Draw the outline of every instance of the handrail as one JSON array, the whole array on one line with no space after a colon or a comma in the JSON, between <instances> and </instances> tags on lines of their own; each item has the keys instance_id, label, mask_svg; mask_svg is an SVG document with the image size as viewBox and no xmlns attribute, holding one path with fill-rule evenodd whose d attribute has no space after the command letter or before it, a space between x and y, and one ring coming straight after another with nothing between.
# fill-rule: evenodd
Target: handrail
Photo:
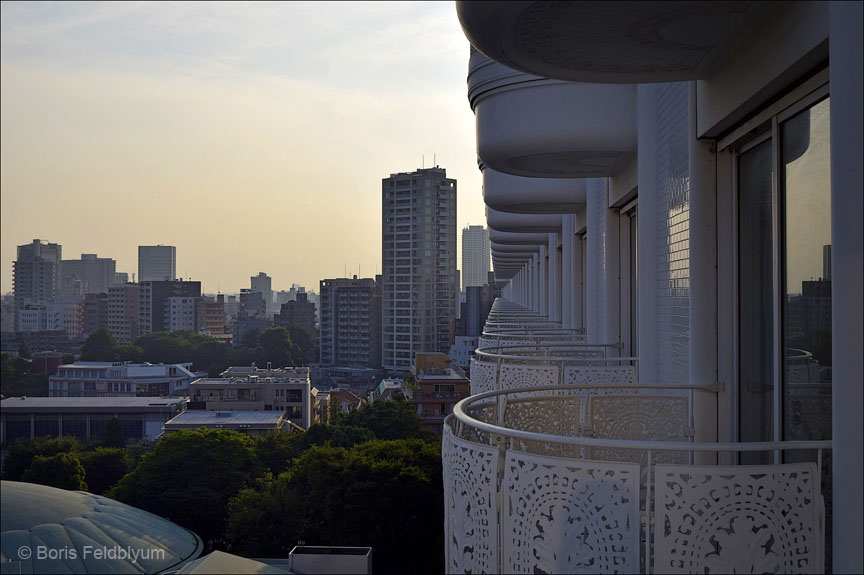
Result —
<instances>
[{"instance_id":1,"label":"handrail","mask_svg":"<svg viewBox=\"0 0 864 575\"><path fill-rule=\"evenodd\" d=\"M716 393L718 384L700 385L678 385L666 384L646 386L641 384L622 384L607 385L558 385L514 388L506 390L498 390L480 393L464 399L455 405L451 416L460 423L488 433L492 436L591 447L647 450L654 451L692 451L709 452L732 451L736 452L769 451L796 449L832 449L832 440L804 441L743 442L703 442L655 441L577 437L524 431L512 429L479 421L466 413L465 408L481 400L511 394L553 390L609 388L631 388L640 390L661 389L686 389ZM563 398L567 396L543 396L544 399ZM445 425L449 424L445 418Z\"/></svg>"}]
</instances>

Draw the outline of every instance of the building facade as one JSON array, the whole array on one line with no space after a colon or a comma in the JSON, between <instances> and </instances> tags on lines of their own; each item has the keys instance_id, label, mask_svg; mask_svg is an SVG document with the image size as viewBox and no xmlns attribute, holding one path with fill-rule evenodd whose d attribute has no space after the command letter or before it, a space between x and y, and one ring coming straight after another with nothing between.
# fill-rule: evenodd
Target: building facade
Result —
<instances>
[{"instance_id":1,"label":"building facade","mask_svg":"<svg viewBox=\"0 0 864 575\"><path fill-rule=\"evenodd\" d=\"M188 318L186 311L192 314L191 329L195 329L194 318L195 300L201 297L201 286L199 281L189 281L178 280L174 281L140 281L139 328L141 335L154 332L170 331L172 323L176 318L176 323L186 325ZM178 314L172 319L171 301L175 302L175 310ZM172 298L182 298L177 300Z\"/></svg>"},{"instance_id":2,"label":"building facade","mask_svg":"<svg viewBox=\"0 0 864 575\"><path fill-rule=\"evenodd\" d=\"M138 246L138 282L155 281L172 281L177 279L176 274L176 246L156 245L158 246Z\"/></svg>"},{"instance_id":3,"label":"building facade","mask_svg":"<svg viewBox=\"0 0 864 575\"><path fill-rule=\"evenodd\" d=\"M130 345L141 335L140 326L141 317L140 310L140 284L127 283L113 286L109 288L108 299L107 327L119 345Z\"/></svg>"},{"instance_id":4,"label":"building facade","mask_svg":"<svg viewBox=\"0 0 864 575\"><path fill-rule=\"evenodd\" d=\"M488 281L488 274L491 269L491 246L489 234L489 229L481 225L470 225L462 229L462 249L461 290L463 291L469 287L486 285Z\"/></svg>"},{"instance_id":5,"label":"building facade","mask_svg":"<svg viewBox=\"0 0 864 575\"><path fill-rule=\"evenodd\" d=\"M177 364L138 364L127 362L96 362L79 361L59 366L56 373L49 378L49 397L141 397L186 396L189 392L189 384L197 377L191 370L191 363Z\"/></svg>"},{"instance_id":6,"label":"building facade","mask_svg":"<svg viewBox=\"0 0 864 575\"><path fill-rule=\"evenodd\" d=\"M457 286L456 213L457 181L446 177L446 169L435 167L408 173L398 173L382 180L382 368L395 372L409 372L416 352L448 352L453 340L457 310Z\"/></svg>"},{"instance_id":7,"label":"building facade","mask_svg":"<svg viewBox=\"0 0 864 575\"><path fill-rule=\"evenodd\" d=\"M307 330L314 337L318 336L318 331L316 327L316 306L312 302L308 301L308 295L305 291L297 292L296 300L283 303L279 314L274 316L274 324L278 327L300 327Z\"/></svg>"},{"instance_id":8,"label":"building facade","mask_svg":"<svg viewBox=\"0 0 864 575\"><path fill-rule=\"evenodd\" d=\"M372 278L358 279L355 275L353 279L341 278L320 280L320 364L327 366L364 367L379 368L381 363L381 285Z\"/></svg>"},{"instance_id":9,"label":"building facade","mask_svg":"<svg viewBox=\"0 0 864 575\"><path fill-rule=\"evenodd\" d=\"M445 424L445 489L459 494L447 504L447 570L505 572L573 572L591 564L598 571L649 572L745 571L858 572L862 570L862 363L862 202L864 19L861 2L804 2L711 5L644 3L457 2L457 12L470 43L468 95L474 115L495 275L503 291L487 321L472 363L472 395ZM621 489L628 494L595 508L599 496ZM579 539L580 553L566 553L562 543ZM517 338L529 344L521 349L497 347ZM656 22L663 22L663 43L653 42ZM498 506L499 497L531 505ZM474 514L485 497L494 504ZM785 520L790 512L803 521L794 525ZM616 551L601 545L615 536ZM590 518L602 506L602 523ZM759 528L742 527L758 516Z\"/></svg>"},{"instance_id":10,"label":"building facade","mask_svg":"<svg viewBox=\"0 0 864 575\"><path fill-rule=\"evenodd\" d=\"M266 312L268 315L273 313L274 305L272 285L272 278L263 272L259 272L257 276L250 277L250 287L252 291L256 291L261 293L264 301Z\"/></svg>"},{"instance_id":11,"label":"building facade","mask_svg":"<svg viewBox=\"0 0 864 575\"><path fill-rule=\"evenodd\" d=\"M67 296L82 296L89 293L108 293L108 289L116 283L116 260L109 258L100 258L95 254L82 254L80 259L62 260L61 265L61 294Z\"/></svg>"},{"instance_id":12,"label":"building facade","mask_svg":"<svg viewBox=\"0 0 864 575\"><path fill-rule=\"evenodd\" d=\"M32 243L18 246L16 259L13 263L13 291L16 310L22 309L27 304L35 304L51 300L60 293L61 281L62 245L55 244L35 239ZM20 329L17 320L18 316L16 311L16 330Z\"/></svg>"}]
</instances>

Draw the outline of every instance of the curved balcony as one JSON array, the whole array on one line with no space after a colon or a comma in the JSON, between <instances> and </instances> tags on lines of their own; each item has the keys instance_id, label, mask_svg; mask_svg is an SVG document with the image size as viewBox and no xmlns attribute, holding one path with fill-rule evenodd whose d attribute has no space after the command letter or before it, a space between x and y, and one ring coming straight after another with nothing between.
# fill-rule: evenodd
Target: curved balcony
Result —
<instances>
[{"instance_id":1,"label":"curved balcony","mask_svg":"<svg viewBox=\"0 0 864 575\"><path fill-rule=\"evenodd\" d=\"M545 245L548 240L548 235L540 233L522 233L504 232L490 228L489 233L491 242L500 246L507 245Z\"/></svg>"},{"instance_id":2,"label":"curved balcony","mask_svg":"<svg viewBox=\"0 0 864 575\"><path fill-rule=\"evenodd\" d=\"M532 178L501 173L487 167L483 172L483 194L486 205L499 211L528 214L573 214L585 209L587 184L585 179L576 179Z\"/></svg>"},{"instance_id":3,"label":"curved balcony","mask_svg":"<svg viewBox=\"0 0 864 575\"><path fill-rule=\"evenodd\" d=\"M831 448L831 441L752 443L709 443L692 441L690 393L713 393L713 388L689 386L670 396L668 389L616 384L616 394L599 385L529 387L483 393L461 400L444 423L442 451L444 468L446 571L454 573L642 573L823 572L825 514L820 472L823 451ZM741 452L772 452L799 463L764 465L694 465L694 460L708 456L731 461Z\"/></svg>"},{"instance_id":4,"label":"curved balcony","mask_svg":"<svg viewBox=\"0 0 864 575\"><path fill-rule=\"evenodd\" d=\"M581 84L528 75L499 64L476 51L470 57L468 81L469 100L475 113L479 164L498 172L518 176L542 178L582 178L610 176L636 152L637 105L635 85L607 84Z\"/></svg>"},{"instance_id":5,"label":"curved balcony","mask_svg":"<svg viewBox=\"0 0 864 575\"><path fill-rule=\"evenodd\" d=\"M457 13L464 32L470 43L487 56L523 73L580 82L634 83L687 81L706 78L753 25L759 20L772 5L766 2L640 2L630 3L608 2L542 2L528 1L500 2L456 1Z\"/></svg>"},{"instance_id":6,"label":"curved balcony","mask_svg":"<svg viewBox=\"0 0 864 575\"><path fill-rule=\"evenodd\" d=\"M492 229L504 232L525 232L545 234L546 233L559 233L562 228L561 215L516 214L498 211L487 206L486 211L487 225Z\"/></svg>"}]
</instances>

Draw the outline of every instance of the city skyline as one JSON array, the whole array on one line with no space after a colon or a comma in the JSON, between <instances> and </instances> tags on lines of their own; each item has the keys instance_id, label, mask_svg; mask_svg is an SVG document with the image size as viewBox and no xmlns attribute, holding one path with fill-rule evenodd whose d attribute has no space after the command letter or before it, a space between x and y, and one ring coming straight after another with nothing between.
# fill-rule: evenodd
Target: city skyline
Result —
<instances>
[{"instance_id":1,"label":"city skyline","mask_svg":"<svg viewBox=\"0 0 864 575\"><path fill-rule=\"evenodd\" d=\"M381 272L379 181L390 174L439 164L460 182L459 227L484 222L480 172L476 169L472 115L465 105L464 86L468 46L450 3L262 4L252 10L236 5L58 4L38 5L2 3L2 29L2 231L0 292L10 292L16 247L37 238L63 245L66 254L94 253L117 260L117 272L137 273L137 246L163 244L177 247L177 276L202 282L205 293L237 293L260 270L272 276L274 289L286 289L295 283L314 289L322 278L358 275L369 277ZM416 134L408 142L400 133Z\"/></svg>"}]
</instances>

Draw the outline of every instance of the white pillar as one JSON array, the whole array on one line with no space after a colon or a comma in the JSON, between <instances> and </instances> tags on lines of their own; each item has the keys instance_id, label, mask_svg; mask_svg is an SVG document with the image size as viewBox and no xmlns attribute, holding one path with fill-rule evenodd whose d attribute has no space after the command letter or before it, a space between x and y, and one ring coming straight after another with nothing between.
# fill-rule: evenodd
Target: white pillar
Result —
<instances>
[{"instance_id":1,"label":"white pillar","mask_svg":"<svg viewBox=\"0 0 864 575\"><path fill-rule=\"evenodd\" d=\"M561 263L558 248L558 234L552 233L548 233L548 271L549 279L548 283L549 301L549 319L553 321L561 321L560 305L561 289Z\"/></svg>"},{"instance_id":2,"label":"white pillar","mask_svg":"<svg viewBox=\"0 0 864 575\"><path fill-rule=\"evenodd\" d=\"M691 384L704 385L717 381L717 239L716 160L713 142L697 140L696 81L689 85L689 114L688 137L690 178L689 237L690 306L689 311L689 378ZM712 442L717 441L717 397L715 393L695 392L693 399L693 415L696 441ZM708 465L717 463L716 453L697 452L694 463Z\"/></svg>"},{"instance_id":3,"label":"white pillar","mask_svg":"<svg viewBox=\"0 0 864 575\"><path fill-rule=\"evenodd\" d=\"M583 244L585 240L580 236L574 236L573 271L574 283L573 306L573 327L583 329L587 326L583 312L585 295L585 287L583 284L583 275L585 263Z\"/></svg>"},{"instance_id":4,"label":"white pillar","mask_svg":"<svg viewBox=\"0 0 864 575\"><path fill-rule=\"evenodd\" d=\"M619 247L620 242L618 209L609 209L609 180L607 177L604 188L606 192L603 196L604 207L606 211L604 236L606 241L605 252L606 292L605 303L604 343L617 343L621 341L620 316L620 271L619 262L620 258ZM609 354L620 355L620 350L609 348Z\"/></svg>"},{"instance_id":5,"label":"white pillar","mask_svg":"<svg viewBox=\"0 0 864 575\"><path fill-rule=\"evenodd\" d=\"M862 359L864 314L862 308L864 246L862 241L863 181L862 159L864 155L862 109L862 69L864 65L862 46L864 11L860 2L831 2L829 12L831 113L830 119L832 255L832 323L833 395L832 406L833 448L833 569L835 573L864 573L862 484L862 454L864 447L862 440L862 374L864 370Z\"/></svg>"},{"instance_id":6,"label":"white pillar","mask_svg":"<svg viewBox=\"0 0 864 575\"><path fill-rule=\"evenodd\" d=\"M656 114L656 84L640 84L637 89L638 99L638 199L639 203L638 248L638 294L639 382L646 384L656 383L658 354L657 339L657 272L658 268L657 205L657 175L656 168L657 156L656 143L657 137Z\"/></svg>"},{"instance_id":7,"label":"white pillar","mask_svg":"<svg viewBox=\"0 0 864 575\"><path fill-rule=\"evenodd\" d=\"M538 279L539 292L538 312L543 316L548 317L548 305L549 301L548 292L548 283L547 246L541 245L539 254Z\"/></svg>"},{"instance_id":8,"label":"white pillar","mask_svg":"<svg viewBox=\"0 0 864 575\"><path fill-rule=\"evenodd\" d=\"M539 294L540 290L539 279L539 257L536 253L532 255L532 304L531 309L536 313L540 314L540 299Z\"/></svg>"},{"instance_id":9,"label":"white pillar","mask_svg":"<svg viewBox=\"0 0 864 575\"><path fill-rule=\"evenodd\" d=\"M561 284L562 288L561 299L561 319L563 328L571 328L575 327L573 322L574 318L573 310L574 304L574 250L575 246L574 225L574 215L567 214L562 217L562 248L561 252L562 274Z\"/></svg>"},{"instance_id":10,"label":"white pillar","mask_svg":"<svg viewBox=\"0 0 864 575\"><path fill-rule=\"evenodd\" d=\"M589 180L587 187L586 202L586 233L584 238L587 243L586 256L586 284L584 288L586 292L586 333L588 341L594 343L604 343L603 338L605 334L599 325L598 314L600 269L599 254L599 246L594 245L597 234L593 232L599 225L597 219L597 195L594 189L593 183Z\"/></svg>"}]
</instances>

